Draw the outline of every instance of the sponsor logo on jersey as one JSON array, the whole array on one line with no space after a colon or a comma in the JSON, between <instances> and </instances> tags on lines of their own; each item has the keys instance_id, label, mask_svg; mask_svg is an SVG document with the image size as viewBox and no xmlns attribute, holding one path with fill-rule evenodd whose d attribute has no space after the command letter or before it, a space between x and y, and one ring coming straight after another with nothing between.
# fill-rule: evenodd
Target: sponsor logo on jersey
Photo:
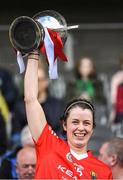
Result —
<instances>
[{"instance_id":1,"label":"sponsor logo on jersey","mask_svg":"<svg viewBox=\"0 0 123 180\"><path fill-rule=\"evenodd\" d=\"M92 170L93 171L90 171L91 178L92 180L96 180L97 178L97 177L96 173Z\"/></svg>"}]
</instances>

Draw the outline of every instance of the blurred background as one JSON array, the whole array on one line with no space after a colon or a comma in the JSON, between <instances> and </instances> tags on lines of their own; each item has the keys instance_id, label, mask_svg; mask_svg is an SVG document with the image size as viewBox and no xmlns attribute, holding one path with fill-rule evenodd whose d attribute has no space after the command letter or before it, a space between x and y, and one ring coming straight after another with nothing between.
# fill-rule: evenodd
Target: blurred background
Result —
<instances>
[{"instance_id":1,"label":"blurred background","mask_svg":"<svg viewBox=\"0 0 123 180\"><path fill-rule=\"evenodd\" d=\"M3 1L0 7L0 67L4 68L10 72L14 81L16 87L22 98L23 96L23 74L19 75L19 70L16 59L16 54L11 45L9 39L9 35L8 31L10 26L14 19L20 16L32 16L41 11L48 10L54 10L62 14L66 20L68 25L79 25L79 29L68 30L68 37L66 42L64 48L65 53L69 61L66 63L59 61L58 68L59 76L59 80L54 80L49 84L50 90L51 95L66 102L69 98L73 98L72 94L67 100L68 91L69 93L69 97L76 79L75 74L75 69L76 63L80 60L82 56L89 57L93 59L93 63L95 64L96 72L103 84L102 95L106 100L100 103L95 100L96 108L96 112L97 128L96 128L92 139L90 142L89 148L93 149L97 153L99 148L103 141L107 140L114 136L121 136L123 135L120 128L120 133L116 131L108 126L111 109L112 106L111 101L111 80L113 75L120 69L119 64L119 58L123 53L123 6L122 0L104 0L100 1L94 0L83 0L79 1L71 0L73 1L67 0L49 0L45 1L41 0L30 1L26 0L18 0L14 1L13 0L9 1ZM11 139L10 146L18 142L18 136L13 135L17 135L17 131L12 131L11 125L7 123L7 133L14 139ZM14 108L8 110L11 111L11 117L17 109L15 111L15 101L11 102L14 106ZM23 106L17 105L18 109L23 109ZM25 123L18 129L21 130ZM8 90L10 93L12 89L11 87ZM68 89L68 85L69 87L69 92Z\"/></svg>"},{"instance_id":2,"label":"blurred background","mask_svg":"<svg viewBox=\"0 0 123 180\"><path fill-rule=\"evenodd\" d=\"M81 0L81 3L77 1L78 2L68 0L56 1L58 0L48 1L38 1L40 0L32 1L16 0L18 1L7 1L9 2L4 1L0 8L0 53L0 62L4 64L11 59L15 58L14 54L9 41L8 30L10 25L15 18L23 15L28 16L32 16L38 12L45 10L50 9L56 10L64 16L66 20L68 25L80 24L80 28L75 30L69 31L70 36L67 41L65 48L66 48L69 59L70 64L67 68L71 70L72 68L72 64L79 59L81 55L87 55L94 57L94 61L96 62L97 70L99 71L108 73L110 76L118 67L118 63L117 59L122 52L123 37L122 34L123 26L122 22L123 16L123 8L121 0L107 0L109 1L104 0L99 2L96 0L90 1L85 0Z\"/></svg>"}]
</instances>

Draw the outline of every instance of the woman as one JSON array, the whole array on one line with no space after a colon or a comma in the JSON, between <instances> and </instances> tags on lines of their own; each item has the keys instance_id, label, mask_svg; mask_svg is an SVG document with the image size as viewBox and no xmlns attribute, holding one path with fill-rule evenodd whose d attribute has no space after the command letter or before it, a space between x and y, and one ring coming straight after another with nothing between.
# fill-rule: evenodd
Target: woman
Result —
<instances>
[{"instance_id":1,"label":"woman","mask_svg":"<svg viewBox=\"0 0 123 180\"><path fill-rule=\"evenodd\" d=\"M95 92L94 81L96 78L96 72L93 62L90 58L86 57L84 57L80 59L77 65L76 70L76 90L77 96L81 96L91 100L92 99L95 97Z\"/></svg>"},{"instance_id":2,"label":"woman","mask_svg":"<svg viewBox=\"0 0 123 180\"><path fill-rule=\"evenodd\" d=\"M97 73L95 65L93 59L90 57L85 57L87 56L83 57L78 61L78 62L77 66L75 70L76 78L76 92L77 96L79 96L84 97L91 101L101 103L101 104L106 103L106 99L103 92L104 89L103 85L103 81L101 81L101 80L98 73Z\"/></svg>"},{"instance_id":3,"label":"woman","mask_svg":"<svg viewBox=\"0 0 123 180\"><path fill-rule=\"evenodd\" d=\"M34 140L37 156L37 161L35 178L38 179L112 179L112 175L111 171L108 166L104 164L100 161L95 158L90 151L87 151L87 145L90 138L93 132L93 128L95 127L94 114L94 110L93 105L89 102L85 100L79 99L73 101L67 106L63 116L63 130L66 132L67 140L66 142L58 137L47 123L44 112L40 104L37 99L38 91L38 64L39 56L38 51L33 51L28 57L28 61L24 81L24 89L26 109L28 123Z\"/></svg>"}]
</instances>

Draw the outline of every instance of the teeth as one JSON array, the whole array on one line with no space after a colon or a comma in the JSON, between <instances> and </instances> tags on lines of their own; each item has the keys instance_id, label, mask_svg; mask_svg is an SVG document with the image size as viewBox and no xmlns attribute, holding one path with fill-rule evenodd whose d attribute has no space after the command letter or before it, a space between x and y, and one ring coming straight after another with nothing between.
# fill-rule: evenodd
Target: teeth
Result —
<instances>
[{"instance_id":1,"label":"teeth","mask_svg":"<svg viewBox=\"0 0 123 180\"><path fill-rule=\"evenodd\" d=\"M86 134L75 134L75 136L82 137L86 136L84 135Z\"/></svg>"}]
</instances>

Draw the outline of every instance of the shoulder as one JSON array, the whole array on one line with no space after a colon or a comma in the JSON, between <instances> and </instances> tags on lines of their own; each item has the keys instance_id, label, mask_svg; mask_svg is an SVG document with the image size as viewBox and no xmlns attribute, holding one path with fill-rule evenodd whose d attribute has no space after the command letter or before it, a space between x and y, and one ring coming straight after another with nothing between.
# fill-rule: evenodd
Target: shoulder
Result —
<instances>
[{"instance_id":1,"label":"shoulder","mask_svg":"<svg viewBox=\"0 0 123 180\"><path fill-rule=\"evenodd\" d=\"M88 153L91 160L91 162L92 160L95 165L96 166L102 168L103 168L104 171L109 171L110 173L111 170L109 166L100 160L95 156L93 155L91 151L88 152L90 153Z\"/></svg>"},{"instance_id":2,"label":"shoulder","mask_svg":"<svg viewBox=\"0 0 123 180\"><path fill-rule=\"evenodd\" d=\"M103 169L104 172L107 173L105 172L110 173L111 172L111 168L106 164L104 163L100 160L95 157L94 156L95 161L99 167L99 168Z\"/></svg>"},{"instance_id":3,"label":"shoulder","mask_svg":"<svg viewBox=\"0 0 123 180\"><path fill-rule=\"evenodd\" d=\"M47 122L44 128L37 141L36 142L33 138L35 145L41 146L40 145L44 146L43 145L43 144L47 144L50 148L50 145L55 145L55 143L62 143L60 142L65 141L63 140L57 136L57 135L52 128ZM45 147L46 149L46 146Z\"/></svg>"},{"instance_id":4,"label":"shoulder","mask_svg":"<svg viewBox=\"0 0 123 180\"><path fill-rule=\"evenodd\" d=\"M123 76L123 71L119 71L115 73L112 77L112 81L114 81L118 79L121 79Z\"/></svg>"}]
</instances>

